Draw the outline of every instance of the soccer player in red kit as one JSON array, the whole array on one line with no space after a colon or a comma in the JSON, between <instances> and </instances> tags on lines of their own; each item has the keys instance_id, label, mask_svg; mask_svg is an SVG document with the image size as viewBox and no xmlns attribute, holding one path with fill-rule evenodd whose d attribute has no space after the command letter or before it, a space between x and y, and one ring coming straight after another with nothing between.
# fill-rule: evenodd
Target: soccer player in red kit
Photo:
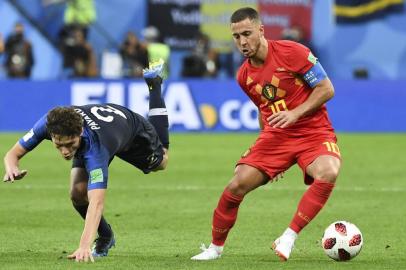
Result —
<instances>
[{"instance_id":1,"label":"soccer player in red kit","mask_svg":"<svg viewBox=\"0 0 406 270\"><path fill-rule=\"evenodd\" d=\"M233 177L222 194L213 215L212 230L212 242L208 248L203 247L201 253L191 258L193 260L211 260L221 257L225 241L236 220L239 206L246 194L260 186L278 179L282 173L297 163L303 171L305 183L310 186L305 192L288 227L279 238L275 240L272 246L276 254L284 261L289 258L298 234L318 213L326 203L334 187L341 163L340 155L335 134L328 117L325 104L334 94L334 89L320 63L305 46L291 41L275 41L265 39L263 26L255 9L242 7L231 15L231 30L235 44L246 59L238 73L238 83L258 108L261 127L261 131L255 143L238 162Z\"/></svg>"}]
</instances>

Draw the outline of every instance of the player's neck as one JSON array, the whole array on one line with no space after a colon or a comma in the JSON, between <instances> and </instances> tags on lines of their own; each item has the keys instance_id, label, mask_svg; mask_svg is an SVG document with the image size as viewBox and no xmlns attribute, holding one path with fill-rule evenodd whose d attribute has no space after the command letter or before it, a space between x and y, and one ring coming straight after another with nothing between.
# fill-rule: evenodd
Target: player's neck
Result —
<instances>
[{"instance_id":1,"label":"player's neck","mask_svg":"<svg viewBox=\"0 0 406 270\"><path fill-rule=\"evenodd\" d=\"M260 67L265 63L268 53L268 42L265 38L261 38L261 41L260 46L257 52L254 56L250 58L250 64L255 67Z\"/></svg>"}]
</instances>

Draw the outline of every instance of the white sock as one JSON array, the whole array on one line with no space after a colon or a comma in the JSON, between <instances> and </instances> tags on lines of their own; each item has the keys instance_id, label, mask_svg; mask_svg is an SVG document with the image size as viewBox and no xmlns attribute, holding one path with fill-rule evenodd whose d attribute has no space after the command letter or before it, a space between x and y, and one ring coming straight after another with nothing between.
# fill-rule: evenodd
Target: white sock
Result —
<instances>
[{"instance_id":1,"label":"white sock","mask_svg":"<svg viewBox=\"0 0 406 270\"><path fill-rule=\"evenodd\" d=\"M298 235L297 233L290 228L289 227L284 231L283 235L289 236L290 237L294 239L295 240L297 239Z\"/></svg>"},{"instance_id":2,"label":"white sock","mask_svg":"<svg viewBox=\"0 0 406 270\"><path fill-rule=\"evenodd\" d=\"M209 248L214 248L217 252L221 253L223 250L224 246L218 246L212 243L209 245Z\"/></svg>"}]
</instances>

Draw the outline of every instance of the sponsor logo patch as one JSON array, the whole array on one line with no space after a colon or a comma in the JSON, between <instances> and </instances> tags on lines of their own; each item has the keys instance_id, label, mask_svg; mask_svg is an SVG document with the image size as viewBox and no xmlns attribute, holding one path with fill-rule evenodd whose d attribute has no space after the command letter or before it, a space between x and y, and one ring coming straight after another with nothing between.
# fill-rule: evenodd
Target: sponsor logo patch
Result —
<instances>
[{"instance_id":1,"label":"sponsor logo patch","mask_svg":"<svg viewBox=\"0 0 406 270\"><path fill-rule=\"evenodd\" d=\"M101 168L97 169L90 171L90 180L91 184L103 182L103 172Z\"/></svg>"},{"instance_id":2,"label":"sponsor logo patch","mask_svg":"<svg viewBox=\"0 0 406 270\"><path fill-rule=\"evenodd\" d=\"M308 61L314 64L314 66L317 62L317 58L310 52L309 51L308 60Z\"/></svg>"}]
</instances>

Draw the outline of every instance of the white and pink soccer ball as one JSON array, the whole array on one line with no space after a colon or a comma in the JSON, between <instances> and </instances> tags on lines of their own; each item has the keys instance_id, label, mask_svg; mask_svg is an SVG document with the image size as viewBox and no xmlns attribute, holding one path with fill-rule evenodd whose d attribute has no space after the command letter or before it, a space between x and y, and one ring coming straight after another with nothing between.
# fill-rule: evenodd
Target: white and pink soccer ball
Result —
<instances>
[{"instance_id":1,"label":"white and pink soccer ball","mask_svg":"<svg viewBox=\"0 0 406 270\"><path fill-rule=\"evenodd\" d=\"M363 238L362 234L358 228L353 224L349 222L345 221L336 221L327 227L324 233L322 240L322 247L327 256L337 261L347 261L355 257L360 253L363 243Z\"/></svg>"}]
</instances>

